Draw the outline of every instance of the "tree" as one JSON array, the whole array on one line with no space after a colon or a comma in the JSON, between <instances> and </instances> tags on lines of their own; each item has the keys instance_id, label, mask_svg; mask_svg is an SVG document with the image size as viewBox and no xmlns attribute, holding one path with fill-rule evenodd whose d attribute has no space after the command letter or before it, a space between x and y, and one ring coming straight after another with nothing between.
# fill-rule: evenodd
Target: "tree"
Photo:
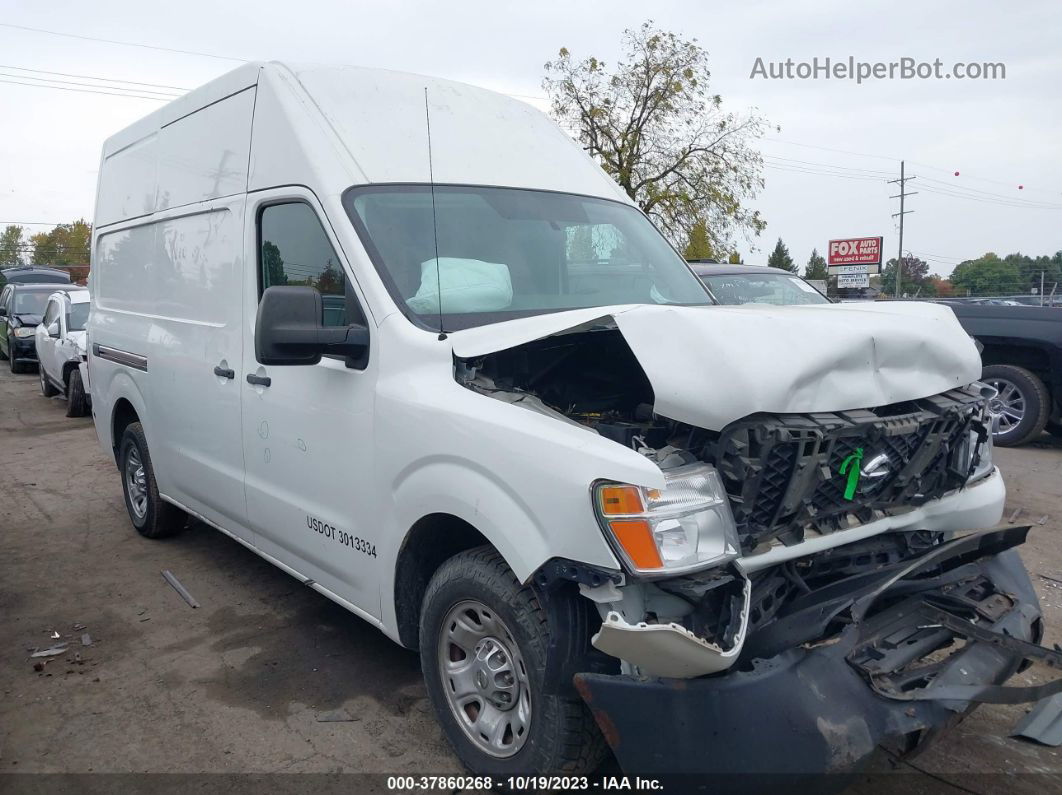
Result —
<instances>
[{"instance_id":1,"label":"tree","mask_svg":"<svg viewBox=\"0 0 1062 795\"><path fill-rule=\"evenodd\" d=\"M729 255L728 260L728 264L742 264L740 253L735 251Z\"/></svg>"},{"instance_id":2,"label":"tree","mask_svg":"<svg viewBox=\"0 0 1062 795\"><path fill-rule=\"evenodd\" d=\"M956 266L949 279L960 295L987 296L1005 295L1028 291L1023 282L1021 271L1015 262L1001 259L995 253L989 252L976 260L967 260Z\"/></svg>"},{"instance_id":3,"label":"tree","mask_svg":"<svg viewBox=\"0 0 1062 795\"><path fill-rule=\"evenodd\" d=\"M72 223L58 225L48 232L35 234L29 239L33 247L31 262L36 265L66 266L75 265L88 265L91 236L91 226L83 218Z\"/></svg>"},{"instance_id":4,"label":"tree","mask_svg":"<svg viewBox=\"0 0 1062 795\"><path fill-rule=\"evenodd\" d=\"M780 237L768 259L766 264L770 267L779 268L794 273L798 273L798 268L792 259L788 250Z\"/></svg>"},{"instance_id":5,"label":"tree","mask_svg":"<svg viewBox=\"0 0 1062 795\"><path fill-rule=\"evenodd\" d=\"M653 27L651 20L623 35L624 57L610 71L605 63L591 56L577 62L565 47L546 65L543 86L550 98L553 116L574 131L587 150L681 251L696 223L703 221L713 251L727 250L734 231L756 235L766 226L759 213L745 206L763 186L761 155L750 145L764 133L766 120L750 112L741 116L722 111L722 97L711 93L707 52L696 43Z\"/></svg>"},{"instance_id":6,"label":"tree","mask_svg":"<svg viewBox=\"0 0 1062 795\"><path fill-rule=\"evenodd\" d=\"M687 260L702 259L714 259L715 255L708 232L706 222L699 219L691 228L688 237L688 241L684 251L684 256Z\"/></svg>"},{"instance_id":7,"label":"tree","mask_svg":"<svg viewBox=\"0 0 1062 795\"><path fill-rule=\"evenodd\" d=\"M826 261L818 252L814 247L805 269L804 278L808 280L819 280L824 281L828 279L828 269Z\"/></svg>"},{"instance_id":8,"label":"tree","mask_svg":"<svg viewBox=\"0 0 1062 795\"><path fill-rule=\"evenodd\" d=\"M925 261L909 254L902 259L900 296L919 294L919 288L923 288L920 295L926 295L928 289L925 284L929 275L928 270L928 265ZM887 261L881 275L881 287L883 294L895 297L897 260L894 258Z\"/></svg>"},{"instance_id":9,"label":"tree","mask_svg":"<svg viewBox=\"0 0 1062 795\"><path fill-rule=\"evenodd\" d=\"M322 295L343 295L345 291L344 277L340 272L331 259L329 259L324 270L320 274L317 279L315 286Z\"/></svg>"},{"instance_id":10,"label":"tree","mask_svg":"<svg viewBox=\"0 0 1062 795\"><path fill-rule=\"evenodd\" d=\"M0 235L0 267L10 267L20 265L23 260L22 253L25 247L25 243L23 239L23 227L15 225L8 225Z\"/></svg>"},{"instance_id":11,"label":"tree","mask_svg":"<svg viewBox=\"0 0 1062 795\"><path fill-rule=\"evenodd\" d=\"M265 287L287 285L288 281L284 266L284 261L277 246L273 242L265 241L262 246L262 260L266 277Z\"/></svg>"}]
</instances>

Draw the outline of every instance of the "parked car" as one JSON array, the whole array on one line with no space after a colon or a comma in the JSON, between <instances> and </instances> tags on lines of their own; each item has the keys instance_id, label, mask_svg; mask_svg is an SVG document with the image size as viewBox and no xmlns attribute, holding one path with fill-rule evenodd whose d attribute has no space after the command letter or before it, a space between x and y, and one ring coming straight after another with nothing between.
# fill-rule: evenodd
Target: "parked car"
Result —
<instances>
[{"instance_id":1,"label":"parked car","mask_svg":"<svg viewBox=\"0 0 1062 795\"><path fill-rule=\"evenodd\" d=\"M974 304L954 302L949 305L963 326L982 346L983 380L999 391L989 404L996 421L995 443L1002 446L1019 445L1039 437L1046 428L1053 435L1062 436L1062 312L1055 308L996 304Z\"/></svg>"},{"instance_id":2,"label":"parked car","mask_svg":"<svg viewBox=\"0 0 1062 795\"><path fill-rule=\"evenodd\" d=\"M11 372L16 373L23 372L26 366L36 363L35 332L36 326L40 323L48 297L55 289L55 284L25 284L16 282L5 286L0 293L0 355L8 359Z\"/></svg>"},{"instance_id":3,"label":"parked car","mask_svg":"<svg viewBox=\"0 0 1062 795\"><path fill-rule=\"evenodd\" d=\"M609 743L627 773L809 772L852 768L882 743L909 750L955 723L1034 655L1047 659L1037 598L1016 550L1028 528L991 529L1002 516L1005 489L992 458L987 400L977 348L947 307L932 305L717 306L696 276L625 193L549 118L520 101L457 83L382 70L247 64L163 107L104 142L94 222L88 366L98 440L117 465L131 524L148 539L178 533L189 514L220 530L408 647L418 651L434 712L461 763L481 775L592 771ZM1005 691L1009 700L1039 698L1027 690Z\"/></svg>"},{"instance_id":4,"label":"parked car","mask_svg":"<svg viewBox=\"0 0 1062 795\"><path fill-rule=\"evenodd\" d=\"M763 266L723 264L692 261L690 266L719 303L730 305L754 304L785 305L828 304L830 300L815 287L794 273L781 269Z\"/></svg>"},{"instance_id":5,"label":"parked car","mask_svg":"<svg viewBox=\"0 0 1062 795\"><path fill-rule=\"evenodd\" d=\"M54 284L71 282L70 273L65 270L40 266L17 266L0 270L0 286L6 283L49 283Z\"/></svg>"},{"instance_id":6,"label":"parked car","mask_svg":"<svg viewBox=\"0 0 1062 795\"><path fill-rule=\"evenodd\" d=\"M35 341L41 390L46 398L62 393L67 397L67 417L83 417L89 412L90 399L79 367L87 358L85 330L90 308L90 295L86 288L70 287L53 293L49 296L42 321L36 328Z\"/></svg>"}]
</instances>

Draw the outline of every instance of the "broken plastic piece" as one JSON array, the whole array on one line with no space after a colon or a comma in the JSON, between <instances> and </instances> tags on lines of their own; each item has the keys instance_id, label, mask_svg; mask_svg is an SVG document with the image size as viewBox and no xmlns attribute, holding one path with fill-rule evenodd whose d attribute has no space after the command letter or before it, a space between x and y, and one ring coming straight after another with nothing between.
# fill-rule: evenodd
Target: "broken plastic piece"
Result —
<instances>
[{"instance_id":1,"label":"broken plastic piece","mask_svg":"<svg viewBox=\"0 0 1062 795\"><path fill-rule=\"evenodd\" d=\"M37 651L31 654L31 657L36 658L57 656L66 652L67 650L67 644L63 642L63 644L46 649Z\"/></svg>"},{"instance_id":2,"label":"broken plastic piece","mask_svg":"<svg viewBox=\"0 0 1062 795\"><path fill-rule=\"evenodd\" d=\"M1041 700L1034 707L1015 727L1011 735L1028 739L1048 746L1057 747L1062 745L1062 694L1057 694L1051 697Z\"/></svg>"},{"instance_id":3,"label":"broken plastic piece","mask_svg":"<svg viewBox=\"0 0 1062 795\"><path fill-rule=\"evenodd\" d=\"M164 578L192 608L198 608L200 605L194 598L169 570L163 570L161 573Z\"/></svg>"},{"instance_id":4,"label":"broken plastic piece","mask_svg":"<svg viewBox=\"0 0 1062 795\"><path fill-rule=\"evenodd\" d=\"M81 637L81 642L82 646L92 646L92 639L89 633L83 633Z\"/></svg>"}]
</instances>

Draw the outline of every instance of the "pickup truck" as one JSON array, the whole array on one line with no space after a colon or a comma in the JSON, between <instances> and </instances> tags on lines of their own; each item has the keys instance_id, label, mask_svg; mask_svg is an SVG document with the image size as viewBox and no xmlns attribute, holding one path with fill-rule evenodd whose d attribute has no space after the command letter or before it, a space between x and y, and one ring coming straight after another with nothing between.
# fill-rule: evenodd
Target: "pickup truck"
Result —
<instances>
[{"instance_id":1,"label":"pickup truck","mask_svg":"<svg viewBox=\"0 0 1062 795\"><path fill-rule=\"evenodd\" d=\"M998 420L994 435L994 443L1001 446L1019 445L1037 439L1045 429L1054 436L1062 436L1062 312L1055 308L1043 307L955 303L950 304L963 328L982 346L982 380L998 390L998 395L990 401L990 411Z\"/></svg>"}]
</instances>

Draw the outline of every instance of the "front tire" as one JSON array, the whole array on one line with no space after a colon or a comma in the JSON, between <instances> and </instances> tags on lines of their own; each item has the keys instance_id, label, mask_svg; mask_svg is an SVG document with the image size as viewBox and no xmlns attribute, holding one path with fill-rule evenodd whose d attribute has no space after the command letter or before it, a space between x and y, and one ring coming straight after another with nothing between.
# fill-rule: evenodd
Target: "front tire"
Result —
<instances>
[{"instance_id":1,"label":"front tire","mask_svg":"<svg viewBox=\"0 0 1062 795\"><path fill-rule=\"evenodd\" d=\"M18 374L23 372L23 364L16 362L16 349L13 336L8 338L8 359L10 372L14 374Z\"/></svg>"},{"instance_id":2,"label":"front tire","mask_svg":"<svg viewBox=\"0 0 1062 795\"><path fill-rule=\"evenodd\" d=\"M989 402L989 409L993 416L999 418L999 431L992 437L995 445L1006 447L1023 444L1040 436L1048 421L1051 408L1050 396L1044 384L1035 374L1024 368L1012 365L991 365L983 368L982 381L997 389L999 394Z\"/></svg>"},{"instance_id":3,"label":"front tire","mask_svg":"<svg viewBox=\"0 0 1062 795\"><path fill-rule=\"evenodd\" d=\"M39 364L38 366L41 392L44 397L50 398L58 394L58 390L54 387L48 379L43 366Z\"/></svg>"},{"instance_id":4,"label":"front tire","mask_svg":"<svg viewBox=\"0 0 1062 795\"><path fill-rule=\"evenodd\" d=\"M593 771L605 755L604 741L585 705L580 701L545 692L544 679L550 630L545 613L530 587L522 586L496 550L488 546L462 552L444 563L434 575L425 594L420 623L420 648L422 669L430 700L449 743L464 766L475 775L505 776L519 774L585 774Z\"/></svg>"},{"instance_id":5,"label":"front tire","mask_svg":"<svg viewBox=\"0 0 1062 795\"><path fill-rule=\"evenodd\" d=\"M79 370L74 369L69 378L67 390L67 417L84 417L88 412L88 397L85 392L83 381Z\"/></svg>"},{"instance_id":6,"label":"front tire","mask_svg":"<svg viewBox=\"0 0 1062 795\"><path fill-rule=\"evenodd\" d=\"M144 537L158 539L174 535L184 527L187 517L181 510L161 499L157 487L146 440L141 423L137 422L129 424L123 433L119 448L119 467L122 477L123 491L128 514L136 530Z\"/></svg>"}]
</instances>

